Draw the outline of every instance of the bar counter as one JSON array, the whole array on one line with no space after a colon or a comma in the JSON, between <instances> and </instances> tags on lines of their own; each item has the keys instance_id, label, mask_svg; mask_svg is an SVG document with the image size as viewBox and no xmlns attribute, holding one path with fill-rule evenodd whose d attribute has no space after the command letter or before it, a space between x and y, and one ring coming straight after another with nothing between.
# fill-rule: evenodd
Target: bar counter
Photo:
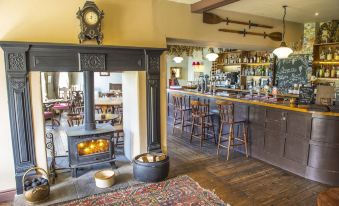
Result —
<instances>
[{"instance_id":1,"label":"bar counter","mask_svg":"<svg viewBox=\"0 0 339 206\"><path fill-rule=\"evenodd\" d=\"M325 184L339 186L339 113L331 112L319 112L309 111L305 105L301 107L278 103L271 103L255 100L244 99L199 93L192 90L180 90L168 89L168 103L169 115L172 115L172 93L179 93L190 96L193 99L205 99L210 100L211 110L215 115L214 125L217 133L219 127L217 111L215 100L222 100L234 102L235 108L235 120L247 120L249 133L249 152L251 156L288 171L311 180L317 181ZM243 152L239 147L238 151Z\"/></svg>"}]
</instances>

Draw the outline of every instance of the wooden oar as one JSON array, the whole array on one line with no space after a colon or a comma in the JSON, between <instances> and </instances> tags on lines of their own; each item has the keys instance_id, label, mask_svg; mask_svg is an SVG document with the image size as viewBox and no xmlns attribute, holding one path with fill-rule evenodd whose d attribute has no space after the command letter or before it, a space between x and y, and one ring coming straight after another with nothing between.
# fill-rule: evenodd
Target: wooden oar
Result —
<instances>
[{"instance_id":1,"label":"wooden oar","mask_svg":"<svg viewBox=\"0 0 339 206\"><path fill-rule=\"evenodd\" d=\"M250 35L263 36L264 38L269 37L271 40L276 41L281 41L282 39L282 33L280 32L274 32L267 34L266 32L262 33L250 32L248 32L244 29L243 31L239 30L222 29L220 29L218 30L223 32L234 33L241 34L245 37L248 33Z\"/></svg>"},{"instance_id":2,"label":"wooden oar","mask_svg":"<svg viewBox=\"0 0 339 206\"><path fill-rule=\"evenodd\" d=\"M244 25L249 25L249 28L254 27L259 27L272 29L273 27L274 26L270 26L261 24L254 23L250 21L249 22L245 22L241 21L231 20L228 18L224 19L217 15L212 13L203 13L203 23L212 24L217 24L222 22L226 22L226 24L232 23Z\"/></svg>"}]
</instances>

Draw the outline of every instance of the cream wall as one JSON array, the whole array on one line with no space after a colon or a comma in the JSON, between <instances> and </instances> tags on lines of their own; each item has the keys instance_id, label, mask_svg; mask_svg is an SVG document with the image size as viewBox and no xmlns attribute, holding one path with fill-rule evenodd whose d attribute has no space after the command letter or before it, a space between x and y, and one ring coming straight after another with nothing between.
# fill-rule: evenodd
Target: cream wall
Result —
<instances>
[{"instance_id":1,"label":"cream wall","mask_svg":"<svg viewBox=\"0 0 339 206\"><path fill-rule=\"evenodd\" d=\"M0 48L0 115L0 129L1 133L0 138L0 155L1 159L0 174L0 191L3 190L11 189L15 188L15 175L13 153L12 149L11 136L9 120L8 108L8 104L7 89L5 72L4 67L4 53Z\"/></svg>"},{"instance_id":2,"label":"cream wall","mask_svg":"<svg viewBox=\"0 0 339 206\"><path fill-rule=\"evenodd\" d=\"M46 144L44 125L44 119L42 111L43 111L42 97L41 86L41 73L39 72L31 72L29 73L30 85L30 92L32 97L31 100L32 109L33 127L34 139L36 158L36 163L38 167L41 167L46 170L48 169L47 165Z\"/></svg>"},{"instance_id":3,"label":"cream wall","mask_svg":"<svg viewBox=\"0 0 339 206\"><path fill-rule=\"evenodd\" d=\"M216 31L221 25L210 25L202 24L202 15L190 13L189 5L179 4L162 0L96 0L97 5L105 12L103 24L104 40L103 45L117 45L147 47L166 47L166 38L187 39L206 43L240 48L247 47L273 48L279 43L250 36L243 38L239 35L223 33ZM76 16L77 9L84 4L85 0L24 0L0 0L0 16L1 22L0 41L18 41L64 43L71 43L78 44L79 22ZM5 69L2 50L1 52L0 69L0 117L2 136L0 140L0 156L5 157L0 169L0 190L15 188L13 159L10 134L7 93L6 86ZM162 140L166 139L166 113L166 64L162 63L161 86L161 108L162 120L161 128ZM281 31L281 21L228 12L228 16L241 20L250 20L275 26L274 31ZM302 33L302 25L294 24L287 24L287 41L299 39ZM33 119L36 128L44 129L42 125L37 118ZM145 119L147 110L142 110L140 118ZM141 144L145 144L146 136L141 139ZM139 74L139 81L145 82L145 79L140 79L143 74ZM215 12L221 15L221 10ZM145 149L140 147L140 151ZM233 26L231 28L238 28Z\"/></svg>"},{"instance_id":4,"label":"cream wall","mask_svg":"<svg viewBox=\"0 0 339 206\"><path fill-rule=\"evenodd\" d=\"M146 114L146 87L145 83L146 79L146 72L128 71L130 72L123 72L122 77L122 88L124 92L123 99L124 105L123 110L124 116L123 120L124 134L124 152L127 158L131 160L138 154L143 153L147 151L147 134L146 127L147 129L146 121L147 123ZM130 102L132 104L127 104Z\"/></svg>"},{"instance_id":5,"label":"cream wall","mask_svg":"<svg viewBox=\"0 0 339 206\"><path fill-rule=\"evenodd\" d=\"M219 28L223 28L239 30L248 29L244 26L235 24L231 24L227 26L223 23L212 25L202 23L202 14L190 13L190 5L184 4L180 4L163 0L155 0L153 6L155 16L154 20L160 33L167 38L171 38L189 40L184 42L194 44L200 42L202 46L209 46L244 49L271 49L279 45L281 43L269 40L269 38L265 39L262 37L253 36L249 35L244 38L241 36L243 35L220 32L218 30ZM228 17L232 19L246 22L250 20L257 23L270 25L274 27L272 30L257 28L252 29L249 31L260 32L278 32L282 31L282 21L268 18L220 10L213 10L213 13L220 15L222 17ZM299 40L303 34L303 24L297 23L287 22L286 29L286 42L289 43Z\"/></svg>"}]
</instances>

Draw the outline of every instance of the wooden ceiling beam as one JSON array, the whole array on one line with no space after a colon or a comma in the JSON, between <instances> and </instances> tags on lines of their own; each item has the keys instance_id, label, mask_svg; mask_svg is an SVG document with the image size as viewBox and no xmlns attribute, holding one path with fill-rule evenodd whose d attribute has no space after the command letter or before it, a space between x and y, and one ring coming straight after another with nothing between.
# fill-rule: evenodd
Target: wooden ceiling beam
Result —
<instances>
[{"instance_id":1,"label":"wooden ceiling beam","mask_svg":"<svg viewBox=\"0 0 339 206\"><path fill-rule=\"evenodd\" d=\"M194 13L201 13L214 9L230 4L241 0L201 0L193 4L191 4L191 12Z\"/></svg>"}]
</instances>

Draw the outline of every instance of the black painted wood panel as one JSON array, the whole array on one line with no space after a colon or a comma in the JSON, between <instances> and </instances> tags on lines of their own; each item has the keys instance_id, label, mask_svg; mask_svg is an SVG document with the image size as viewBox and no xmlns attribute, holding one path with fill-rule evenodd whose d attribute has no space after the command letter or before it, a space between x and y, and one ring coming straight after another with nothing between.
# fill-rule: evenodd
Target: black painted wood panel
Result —
<instances>
[{"instance_id":1,"label":"black painted wood panel","mask_svg":"<svg viewBox=\"0 0 339 206\"><path fill-rule=\"evenodd\" d=\"M35 165L34 139L33 132L30 102L30 96L29 83L27 75L27 54L28 46L17 46L4 47L5 55L5 60L7 84L8 95L9 113L13 151L14 156L15 174L16 180L20 179L26 170ZM22 188L21 181L16 181L17 192L22 194Z\"/></svg>"},{"instance_id":2,"label":"black painted wood panel","mask_svg":"<svg viewBox=\"0 0 339 206\"><path fill-rule=\"evenodd\" d=\"M324 142L335 144L339 144L339 120L335 120L319 118L313 118L312 123L312 128L311 139L315 141L319 141Z\"/></svg>"},{"instance_id":3,"label":"black painted wood panel","mask_svg":"<svg viewBox=\"0 0 339 206\"><path fill-rule=\"evenodd\" d=\"M28 72L30 71L59 72L63 71L68 72L85 71L147 71L147 109L148 113L147 122L148 147L150 151L160 150L161 141L160 136L160 55L164 49L158 48L143 48L104 46L37 43L15 42L0 42L0 45L4 51L8 93L10 120L16 178L16 186L18 195L22 193L22 184L21 179L24 171L31 167L35 166L35 158L31 112ZM148 54L148 60L145 59ZM81 55L85 57L81 59Z\"/></svg>"}]
</instances>

